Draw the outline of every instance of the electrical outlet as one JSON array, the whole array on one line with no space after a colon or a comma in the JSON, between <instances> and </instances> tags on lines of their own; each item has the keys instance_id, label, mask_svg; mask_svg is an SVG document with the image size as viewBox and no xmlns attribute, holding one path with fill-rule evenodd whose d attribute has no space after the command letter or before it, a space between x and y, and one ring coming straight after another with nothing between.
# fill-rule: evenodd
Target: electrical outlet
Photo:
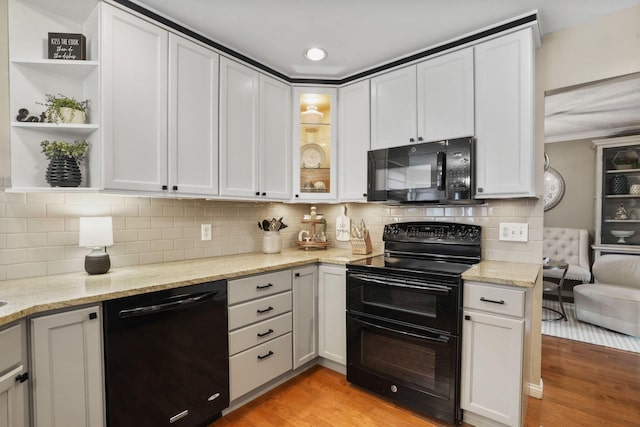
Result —
<instances>
[{"instance_id":1,"label":"electrical outlet","mask_svg":"<svg viewBox=\"0 0 640 427\"><path fill-rule=\"evenodd\" d=\"M499 223L499 240L504 241L509 241L528 242L528 223Z\"/></svg>"},{"instance_id":2,"label":"electrical outlet","mask_svg":"<svg viewBox=\"0 0 640 427\"><path fill-rule=\"evenodd\" d=\"M201 224L201 240L203 241L208 240L212 240L211 224Z\"/></svg>"}]
</instances>

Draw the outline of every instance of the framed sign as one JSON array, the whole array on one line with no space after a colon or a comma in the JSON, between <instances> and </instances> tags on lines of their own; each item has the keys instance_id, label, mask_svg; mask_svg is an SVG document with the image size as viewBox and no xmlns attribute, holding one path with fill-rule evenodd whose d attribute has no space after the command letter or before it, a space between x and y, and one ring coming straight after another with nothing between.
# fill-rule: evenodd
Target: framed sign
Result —
<instances>
[{"instance_id":1,"label":"framed sign","mask_svg":"<svg viewBox=\"0 0 640 427\"><path fill-rule=\"evenodd\" d=\"M84 35L72 33L50 33L48 35L48 59L75 60L86 60L86 39Z\"/></svg>"}]
</instances>

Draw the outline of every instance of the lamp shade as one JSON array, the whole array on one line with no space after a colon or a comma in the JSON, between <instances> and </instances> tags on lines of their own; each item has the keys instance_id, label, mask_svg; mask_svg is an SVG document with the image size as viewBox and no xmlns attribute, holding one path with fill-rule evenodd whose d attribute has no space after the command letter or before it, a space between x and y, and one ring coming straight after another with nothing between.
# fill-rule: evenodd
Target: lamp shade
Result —
<instances>
[{"instance_id":1,"label":"lamp shade","mask_svg":"<svg viewBox=\"0 0 640 427\"><path fill-rule=\"evenodd\" d=\"M100 247L113 245L113 238L112 217L80 217L79 228L79 247Z\"/></svg>"}]
</instances>

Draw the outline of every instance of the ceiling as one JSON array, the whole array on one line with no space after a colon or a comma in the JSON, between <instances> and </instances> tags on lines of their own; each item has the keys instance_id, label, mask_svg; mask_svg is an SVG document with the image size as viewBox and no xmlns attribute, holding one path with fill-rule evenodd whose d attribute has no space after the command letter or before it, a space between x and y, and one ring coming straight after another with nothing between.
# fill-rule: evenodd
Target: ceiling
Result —
<instances>
[{"instance_id":1,"label":"ceiling","mask_svg":"<svg viewBox=\"0 0 640 427\"><path fill-rule=\"evenodd\" d=\"M629 75L559 90L552 93L547 93L545 97L545 139L546 143L617 136L640 133L640 72Z\"/></svg>"},{"instance_id":2,"label":"ceiling","mask_svg":"<svg viewBox=\"0 0 640 427\"><path fill-rule=\"evenodd\" d=\"M168 0L133 0L215 41L292 78L340 79L442 43L457 37L538 9L541 33L550 33L640 4L639 0L426 0ZM309 63L303 56L304 50L313 46L322 47L328 51L328 57L320 63Z\"/></svg>"}]
</instances>

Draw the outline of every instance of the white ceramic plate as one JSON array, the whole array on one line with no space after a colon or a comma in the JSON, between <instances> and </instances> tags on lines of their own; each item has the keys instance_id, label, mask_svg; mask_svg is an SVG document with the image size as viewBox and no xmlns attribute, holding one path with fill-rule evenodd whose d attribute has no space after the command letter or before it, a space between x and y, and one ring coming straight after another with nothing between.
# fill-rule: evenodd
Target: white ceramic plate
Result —
<instances>
[{"instance_id":1,"label":"white ceramic plate","mask_svg":"<svg viewBox=\"0 0 640 427\"><path fill-rule=\"evenodd\" d=\"M325 154L323 150L320 146L316 144L311 143L303 146L301 150L301 160L303 168L319 168L322 164L325 158Z\"/></svg>"}]
</instances>

